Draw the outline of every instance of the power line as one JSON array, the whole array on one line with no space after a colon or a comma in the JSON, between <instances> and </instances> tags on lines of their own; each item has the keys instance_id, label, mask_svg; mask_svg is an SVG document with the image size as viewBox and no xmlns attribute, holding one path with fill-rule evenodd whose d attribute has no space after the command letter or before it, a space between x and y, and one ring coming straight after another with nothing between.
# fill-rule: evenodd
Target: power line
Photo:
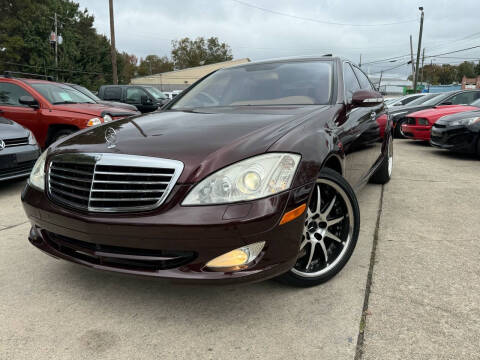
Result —
<instances>
[{"instance_id":1,"label":"power line","mask_svg":"<svg viewBox=\"0 0 480 360\"><path fill-rule=\"evenodd\" d=\"M240 0L230 0L242 5L260 10L266 12L278 15L297 19L307 21L324 24L332 25L347 26L366 27L385 26L401 24L409 23L418 21L417 19L411 20L406 20L398 22L389 23L371 24L363 24L345 23L326 21L294 15L281 12L265 8L251 4L245 2Z\"/></svg>"}]
</instances>

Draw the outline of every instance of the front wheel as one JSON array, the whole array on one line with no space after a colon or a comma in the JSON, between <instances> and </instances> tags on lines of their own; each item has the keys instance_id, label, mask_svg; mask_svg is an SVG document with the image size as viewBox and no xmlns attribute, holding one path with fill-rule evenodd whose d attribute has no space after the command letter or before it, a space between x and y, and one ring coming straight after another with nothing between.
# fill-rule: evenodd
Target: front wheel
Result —
<instances>
[{"instance_id":1,"label":"front wheel","mask_svg":"<svg viewBox=\"0 0 480 360\"><path fill-rule=\"evenodd\" d=\"M335 171L326 168L321 171L314 188L307 210L297 261L292 269L279 277L280 281L289 285L304 287L313 286L325 282L337 274L345 265L353 253L358 237L360 225L360 211L354 191L345 179Z\"/></svg>"}]
</instances>

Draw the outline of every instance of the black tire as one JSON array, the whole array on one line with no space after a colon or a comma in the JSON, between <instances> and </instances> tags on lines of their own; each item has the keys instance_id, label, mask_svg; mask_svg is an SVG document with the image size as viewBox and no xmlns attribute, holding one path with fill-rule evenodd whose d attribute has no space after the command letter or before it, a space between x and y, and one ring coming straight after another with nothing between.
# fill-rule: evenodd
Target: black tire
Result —
<instances>
[{"instance_id":1,"label":"black tire","mask_svg":"<svg viewBox=\"0 0 480 360\"><path fill-rule=\"evenodd\" d=\"M73 132L74 134L74 130L68 129L63 129L56 131L52 136L48 144L49 145L50 145L58 140L59 140L64 137L71 135Z\"/></svg>"},{"instance_id":2,"label":"black tire","mask_svg":"<svg viewBox=\"0 0 480 360\"><path fill-rule=\"evenodd\" d=\"M393 167L393 139L390 135L387 146L387 151L384 158L382 162L370 179L370 183L381 184L385 184L390 181Z\"/></svg>"},{"instance_id":3,"label":"black tire","mask_svg":"<svg viewBox=\"0 0 480 360\"><path fill-rule=\"evenodd\" d=\"M298 261L292 269L278 277L278 281L291 286L306 287L314 286L325 282L335 276L345 266L352 254L357 242L360 226L360 211L355 193L347 181L338 173L326 167L321 171L311 196L305 217L305 226L300 244ZM320 195L320 207L317 206L317 199ZM322 215L315 218L317 213ZM313 261L314 254L318 254Z\"/></svg>"},{"instance_id":4,"label":"black tire","mask_svg":"<svg viewBox=\"0 0 480 360\"><path fill-rule=\"evenodd\" d=\"M396 126L395 125L395 130L394 134L396 138L406 139L408 137L406 137L402 134L401 127L402 124L406 123L407 119L405 118L403 118L398 120Z\"/></svg>"},{"instance_id":5,"label":"black tire","mask_svg":"<svg viewBox=\"0 0 480 360\"><path fill-rule=\"evenodd\" d=\"M477 155L480 159L480 135L479 138L477 142Z\"/></svg>"}]
</instances>

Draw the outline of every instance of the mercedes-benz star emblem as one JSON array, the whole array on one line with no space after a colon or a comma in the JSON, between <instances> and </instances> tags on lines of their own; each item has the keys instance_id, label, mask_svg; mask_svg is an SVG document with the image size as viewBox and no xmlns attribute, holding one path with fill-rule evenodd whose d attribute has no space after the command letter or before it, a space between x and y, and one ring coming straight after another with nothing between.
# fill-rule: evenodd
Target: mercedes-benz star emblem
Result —
<instances>
[{"instance_id":1,"label":"mercedes-benz star emblem","mask_svg":"<svg viewBox=\"0 0 480 360\"><path fill-rule=\"evenodd\" d=\"M1 139L0 140L0 151L2 151L5 147L6 146L4 141Z\"/></svg>"},{"instance_id":2,"label":"mercedes-benz star emblem","mask_svg":"<svg viewBox=\"0 0 480 360\"><path fill-rule=\"evenodd\" d=\"M106 129L105 134L105 139L107 144L107 148L114 148L116 145L117 136L116 131L112 128L110 127Z\"/></svg>"}]
</instances>

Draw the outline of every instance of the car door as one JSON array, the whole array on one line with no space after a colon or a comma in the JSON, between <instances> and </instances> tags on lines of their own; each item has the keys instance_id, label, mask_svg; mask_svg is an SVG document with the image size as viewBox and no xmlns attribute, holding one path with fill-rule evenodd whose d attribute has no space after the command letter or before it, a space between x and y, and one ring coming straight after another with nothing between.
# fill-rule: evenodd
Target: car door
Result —
<instances>
[{"instance_id":1,"label":"car door","mask_svg":"<svg viewBox=\"0 0 480 360\"><path fill-rule=\"evenodd\" d=\"M8 82L0 82L0 116L14 121L31 130L38 139L41 131L40 110L19 103L19 99L23 96L30 96L36 98L22 87L16 84Z\"/></svg>"},{"instance_id":2,"label":"car door","mask_svg":"<svg viewBox=\"0 0 480 360\"><path fill-rule=\"evenodd\" d=\"M384 106L360 107L353 106L352 101L353 93L367 87L371 90L371 85L368 80L369 86L364 82L362 86L351 65L347 61L343 65L343 78L346 102L344 111L339 118L339 124L337 134L346 156L345 165L345 176L347 180L356 189L362 185L379 155L381 146L380 129L376 120Z\"/></svg>"},{"instance_id":3,"label":"car door","mask_svg":"<svg viewBox=\"0 0 480 360\"><path fill-rule=\"evenodd\" d=\"M144 113L150 112L156 110L158 106L144 89L137 87L126 87L126 103L136 106L138 110Z\"/></svg>"}]
</instances>

